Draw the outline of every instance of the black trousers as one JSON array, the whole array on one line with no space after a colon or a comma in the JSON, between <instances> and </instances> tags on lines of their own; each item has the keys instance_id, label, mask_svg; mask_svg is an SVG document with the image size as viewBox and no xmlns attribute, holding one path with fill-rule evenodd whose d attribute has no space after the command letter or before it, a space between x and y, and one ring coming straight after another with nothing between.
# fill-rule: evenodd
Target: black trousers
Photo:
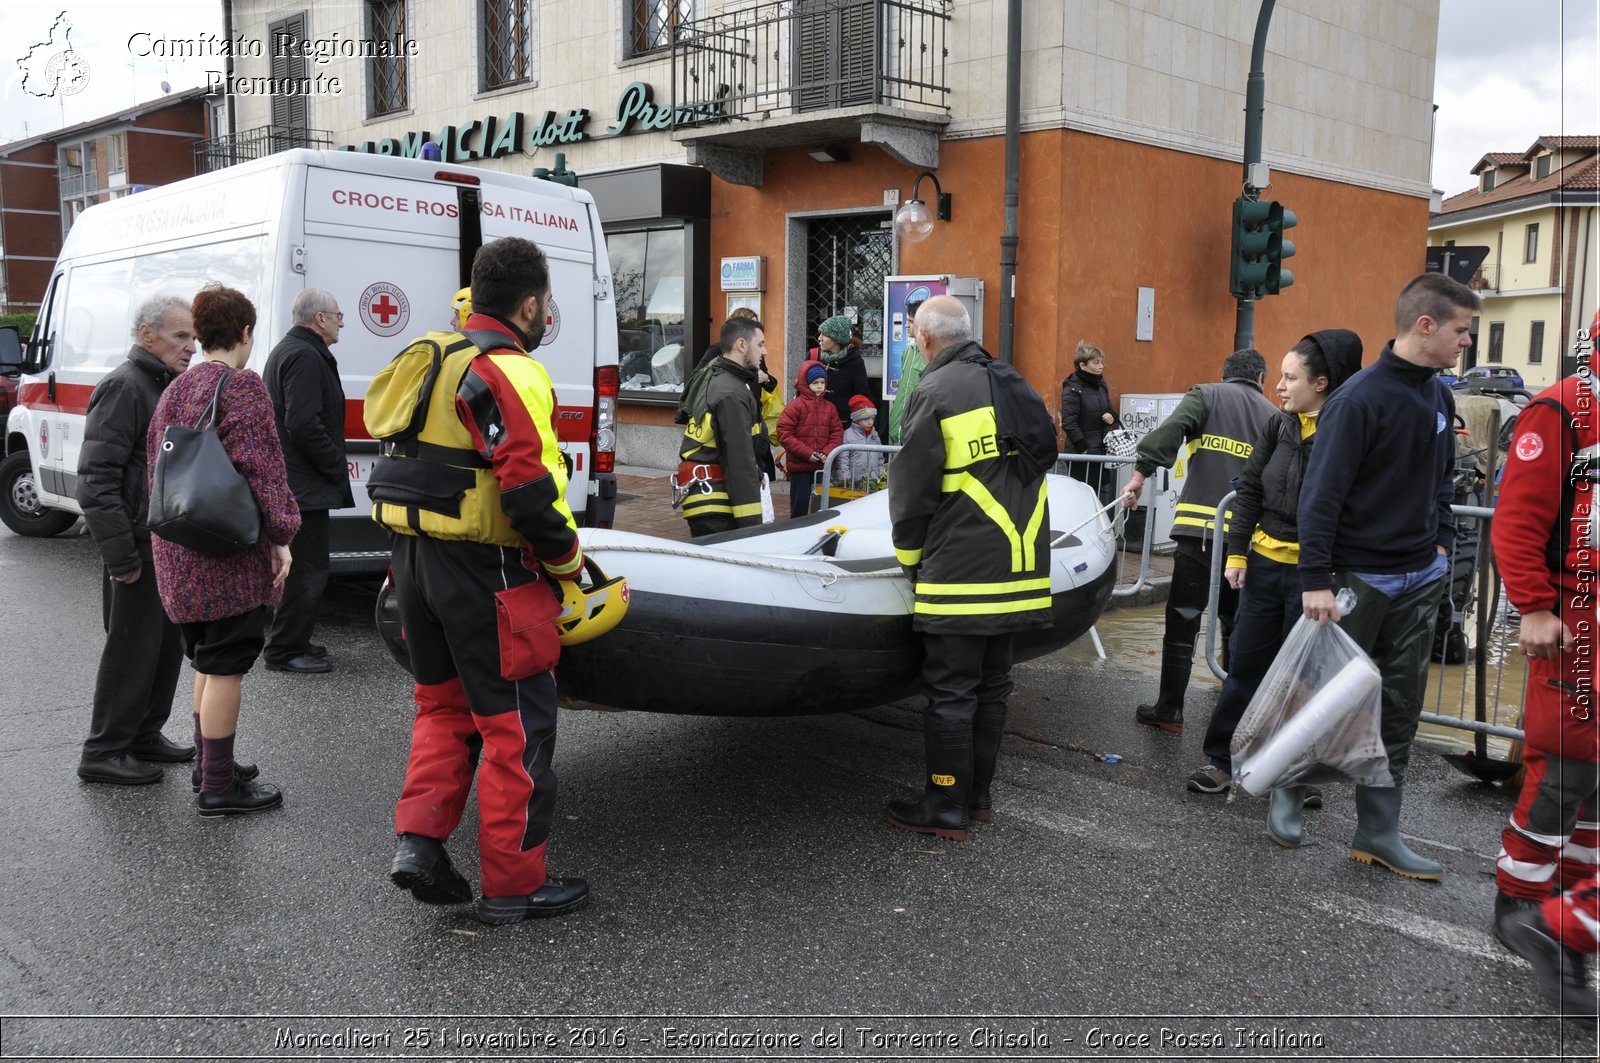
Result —
<instances>
[{"instance_id":1,"label":"black trousers","mask_svg":"<svg viewBox=\"0 0 1600 1063\"><path fill-rule=\"evenodd\" d=\"M992 777L994 752L998 750L998 733L1003 725L1008 697L1012 689L1013 636L1009 633L994 635L922 633L925 655L922 678L929 701L924 713L925 755L930 776L953 775L957 794L966 794L974 775L974 733L990 732L994 740L989 743L987 773Z\"/></svg>"},{"instance_id":2,"label":"black trousers","mask_svg":"<svg viewBox=\"0 0 1600 1063\"><path fill-rule=\"evenodd\" d=\"M300 528L291 544L292 565L284 586L283 598L274 615L269 631L264 657L269 663L280 664L307 653L315 628L318 606L329 579L330 515L329 510L302 510Z\"/></svg>"},{"instance_id":3,"label":"black trousers","mask_svg":"<svg viewBox=\"0 0 1600 1063\"><path fill-rule=\"evenodd\" d=\"M1208 605L1210 577L1210 551L1207 542L1183 536L1176 540L1173 574L1165 614L1161 691L1161 697L1174 707L1181 707L1181 694L1188 686L1201 619ZM1223 582L1220 591L1218 608L1221 644L1226 646L1232 634L1240 594Z\"/></svg>"},{"instance_id":4,"label":"black trousers","mask_svg":"<svg viewBox=\"0 0 1600 1063\"><path fill-rule=\"evenodd\" d=\"M1229 648L1229 671L1207 729L1203 748L1212 765L1225 769L1231 769L1230 743L1240 720L1293 626L1304 612L1297 566L1280 563L1253 552L1248 556L1246 581L1242 593Z\"/></svg>"},{"instance_id":5,"label":"black trousers","mask_svg":"<svg viewBox=\"0 0 1600 1063\"><path fill-rule=\"evenodd\" d=\"M156 738L168 719L183 658L180 629L168 619L159 597L149 542L140 545L142 568L140 579L132 584L113 582L108 569L101 570L103 622L107 637L96 678L90 732L81 754L87 759L105 759Z\"/></svg>"}]
</instances>

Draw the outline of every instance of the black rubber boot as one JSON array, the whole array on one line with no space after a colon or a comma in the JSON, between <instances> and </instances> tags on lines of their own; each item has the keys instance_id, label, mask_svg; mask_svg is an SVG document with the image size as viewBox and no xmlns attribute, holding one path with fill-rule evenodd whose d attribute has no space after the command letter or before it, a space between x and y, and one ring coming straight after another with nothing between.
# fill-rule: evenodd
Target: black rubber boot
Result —
<instances>
[{"instance_id":1,"label":"black rubber boot","mask_svg":"<svg viewBox=\"0 0 1600 1063\"><path fill-rule=\"evenodd\" d=\"M1494 907L1493 933L1497 940L1507 948L1515 952L1519 949L1513 942L1516 932L1512 925L1514 921L1519 921L1524 913L1530 910L1541 910L1542 900L1513 896L1497 891ZM1584 956L1563 945L1562 949L1579 983L1587 983L1587 961Z\"/></svg>"},{"instance_id":2,"label":"black rubber boot","mask_svg":"<svg viewBox=\"0 0 1600 1063\"><path fill-rule=\"evenodd\" d=\"M1137 722L1172 733L1181 734L1183 730L1183 705L1193 661L1193 642L1184 647L1170 644L1164 650L1159 693L1155 703L1137 706L1135 714Z\"/></svg>"},{"instance_id":3,"label":"black rubber boot","mask_svg":"<svg viewBox=\"0 0 1600 1063\"><path fill-rule=\"evenodd\" d=\"M972 783L967 801L970 819L979 822L990 822L993 816L991 790L999 749L1002 741L1007 706L1002 703L997 705L979 706L974 726Z\"/></svg>"},{"instance_id":4,"label":"black rubber boot","mask_svg":"<svg viewBox=\"0 0 1600 1063\"><path fill-rule=\"evenodd\" d=\"M1358 824L1351 848L1351 858L1366 864L1377 863L1402 876L1429 881L1442 881L1443 865L1412 852L1402 840L1397 826L1403 799L1402 787L1373 787L1357 785L1356 790Z\"/></svg>"},{"instance_id":5,"label":"black rubber boot","mask_svg":"<svg viewBox=\"0 0 1600 1063\"><path fill-rule=\"evenodd\" d=\"M972 783L973 743L970 731L939 731L929 721L925 728L925 753L929 777L922 796L918 801L889 801L886 812L889 824L899 829L960 841L967 840L969 833L968 799Z\"/></svg>"},{"instance_id":6,"label":"black rubber boot","mask_svg":"<svg viewBox=\"0 0 1600 1063\"><path fill-rule=\"evenodd\" d=\"M1272 790L1267 818L1267 831L1271 839L1279 845L1288 848L1299 848L1303 841L1303 822L1302 813L1304 798L1304 788L1295 786Z\"/></svg>"}]
</instances>

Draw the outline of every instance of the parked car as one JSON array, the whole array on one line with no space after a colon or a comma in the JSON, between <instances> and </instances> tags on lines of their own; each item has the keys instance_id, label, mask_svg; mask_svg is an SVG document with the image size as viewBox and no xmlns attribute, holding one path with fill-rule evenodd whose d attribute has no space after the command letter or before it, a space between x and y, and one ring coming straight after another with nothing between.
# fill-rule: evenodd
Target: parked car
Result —
<instances>
[{"instance_id":1,"label":"parked car","mask_svg":"<svg viewBox=\"0 0 1600 1063\"><path fill-rule=\"evenodd\" d=\"M1466 370L1460 377L1461 383L1472 384L1487 384L1491 387L1504 387L1523 389L1525 385L1523 379L1515 369L1509 366L1491 365L1479 365Z\"/></svg>"}]
</instances>

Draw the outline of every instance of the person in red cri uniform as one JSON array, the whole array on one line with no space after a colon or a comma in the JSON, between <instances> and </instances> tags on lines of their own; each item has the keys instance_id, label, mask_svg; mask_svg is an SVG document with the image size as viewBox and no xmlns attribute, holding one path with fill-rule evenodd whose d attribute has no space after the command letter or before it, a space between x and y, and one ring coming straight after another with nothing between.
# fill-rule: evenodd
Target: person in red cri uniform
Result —
<instances>
[{"instance_id":1,"label":"person in red cri uniform","mask_svg":"<svg viewBox=\"0 0 1600 1063\"><path fill-rule=\"evenodd\" d=\"M453 868L443 846L461 819L473 774L469 740L482 736L482 761L478 771L479 846L483 891L476 916L491 925L565 914L583 906L589 895L584 880L548 877L545 854L557 794L551 761L558 722L554 668L560 652L555 620L561 606L550 580L578 580L584 562L566 495L567 476L556 438L554 395L546 369L528 353L538 348L551 292L547 258L532 241L506 237L478 251L471 276L472 312L460 333L434 333L414 341L374 381L366 402L367 426L386 448L369 479L374 518L394 532L393 584L416 685L412 747L396 814L398 842L390 879L426 904L462 903L473 896L467 880Z\"/></svg>"},{"instance_id":2,"label":"person in red cri uniform","mask_svg":"<svg viewBox=\"0 0 1600 1063\"><path fill-rule=\"evenodd\" d=\"M1494 930L1499 941L1531 962L1541 995L1561 1013L1594 1025L1597 999L1587 984L1584 956L1600 952L1600 808L1600 725L1596 716L1596 589L1600 512L1594 506L1597 455L1600 451L1600 391L1596 384L1593 334L1600 326L1599 313L1587 336L1577 341L1589 349L1577 372L1544 391L1519 415L1491 533L1495 556L1509 599L1521 614L1520 648L1528 660L1524 711L1526 776L1498 855Z\"/></svg>"}]
</instances>

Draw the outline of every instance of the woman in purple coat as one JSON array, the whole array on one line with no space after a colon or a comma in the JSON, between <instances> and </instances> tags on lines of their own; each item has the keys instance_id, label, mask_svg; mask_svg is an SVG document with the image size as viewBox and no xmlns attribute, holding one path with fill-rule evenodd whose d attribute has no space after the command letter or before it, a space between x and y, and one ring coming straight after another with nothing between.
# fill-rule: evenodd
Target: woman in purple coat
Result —
<instances>
[{"instance_id":1,"label":"woman in purple coat","mask_svg":"<svg viewBox=\"0 0 1600 1063\"><path fill-rule=\"evenodd\" d=\"M290 567L289 544L300 526L300 514L287 482L284 459L266 386L256 373L243 368L253 346L256 311L248 299L237 291L211 284L195 296L192 308L196 335L206 355L165 390L149 428L148 453L157 455L168 425L198 425L225 375L216 420L216 431L231 461L249 484L261 513L262 529L257 544L234 555L212 557L154 536L153 557L159 595L167 614L180 628L185 652L197 674L193 694L197 754L194 779L200 816L211 817L262 811L282 805L280 790L255 782L257 767L235 763L233 747L243 678L263 649L265 629Z\"/></svg>"}]
</instances>

